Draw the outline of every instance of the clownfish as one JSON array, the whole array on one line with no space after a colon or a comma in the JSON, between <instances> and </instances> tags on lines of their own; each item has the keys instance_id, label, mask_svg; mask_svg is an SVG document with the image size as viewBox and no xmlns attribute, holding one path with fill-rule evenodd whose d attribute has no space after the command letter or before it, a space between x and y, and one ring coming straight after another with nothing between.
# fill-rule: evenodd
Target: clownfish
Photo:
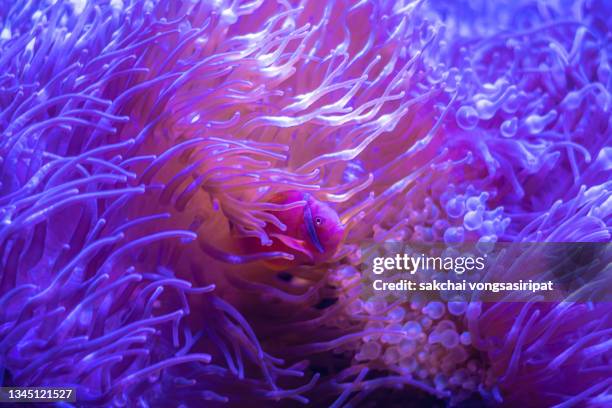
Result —
<instances>
[{"instance_id":1,"label":"clownfish","mask_svg":"<svg viewBox=\"0 0 612 408\"><path fill-rule=\"evenodd\" d=\"M327 204L306 193L292 190L279 193L272 196L269 202L279 204L288 204L304 200L304 205L280 211L269 211L282 223L287 227L284 231L272 224L267 224L264 229L272 241L272 245L264 246L258 243L257 250L286 252L294 256L294 260L269 260L264 262L270 269L279 270L302 264L311 265L319 264L331 258L336 252L344 236L344 227L336 211Z\"/></svg>"}]
</instances>

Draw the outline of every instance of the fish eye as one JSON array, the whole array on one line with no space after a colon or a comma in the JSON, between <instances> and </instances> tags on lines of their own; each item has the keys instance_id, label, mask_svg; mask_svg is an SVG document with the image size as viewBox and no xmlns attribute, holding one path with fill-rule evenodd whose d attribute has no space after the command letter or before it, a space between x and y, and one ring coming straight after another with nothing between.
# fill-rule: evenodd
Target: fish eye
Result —
<instances>
[{"instance_id":1,"label":"fish eye","mask_svg":"<svg viewBox=\"0 0 612 408\"><path fill-rule=\"evenodd\" d=\"M317 226L322 225L324 223L324 219L321 217L318 216L314 218L314 221Z\"/></svg>"}]
</instances>

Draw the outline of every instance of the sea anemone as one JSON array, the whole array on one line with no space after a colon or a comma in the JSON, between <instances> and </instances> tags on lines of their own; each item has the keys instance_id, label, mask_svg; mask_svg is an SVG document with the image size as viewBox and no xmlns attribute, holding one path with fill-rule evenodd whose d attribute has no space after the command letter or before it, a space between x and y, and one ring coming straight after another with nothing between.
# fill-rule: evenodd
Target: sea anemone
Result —
<instances>
[{"instance_id":1,"label":"sea anemone","mask_svg":"<svg viewBox=\"0 0 612 408\"><path fill-rule=\"evenodd\" d=\"M78 405L127 406L283 404L357 405L387 388L401 393L390 398L523 404L537 391L539 404L604 404L609 401L610 318L605 303L584 302L545 304L529 301L484 304L474 299L396 299L373 295L364 284L371 256L394 253L392 242L448 245L541 242L610 242L611 105L610 34L612 20L604 2L511 2L492 7L487 2L361 1L97 1L22 1L0 4L0 377L6 386L76 386ZM339 225L320 243L313 226L295 227L316 208ZM560 382L555 374L562 368L567 374Z\"/></svg>"}]
</instances>

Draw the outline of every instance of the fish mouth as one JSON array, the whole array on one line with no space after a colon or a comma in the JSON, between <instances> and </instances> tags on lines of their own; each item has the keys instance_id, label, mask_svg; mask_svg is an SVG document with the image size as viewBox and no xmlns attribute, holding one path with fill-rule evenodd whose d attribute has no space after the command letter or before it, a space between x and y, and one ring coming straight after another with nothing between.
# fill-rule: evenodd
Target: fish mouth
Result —
<instances>
[{"instance_id":1,"label":"fish mouth","mask_svg":"<svg viewBox=\"0 0 612 408\"><path fill-rule=\"evenodd\" d=\"M317 234L313 219L311 210L309 205L307 203L304 207L304 220L308 234L311 240L315 247L320 253L324 253L324 249L321 243Z\"/></svg>"}]
</instances>

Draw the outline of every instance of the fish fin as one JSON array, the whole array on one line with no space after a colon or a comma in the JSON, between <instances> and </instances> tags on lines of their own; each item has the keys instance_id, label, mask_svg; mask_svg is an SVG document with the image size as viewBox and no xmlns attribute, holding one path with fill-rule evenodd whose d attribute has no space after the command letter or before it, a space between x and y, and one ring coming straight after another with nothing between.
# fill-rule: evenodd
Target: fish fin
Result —
<instances>
[{"instance_id":1,"label":"fish fin","mask_svg":"<svg viewBox=\"0 0 612 408\"><path fill-rule=\"evenodd\" d=\"M280 260L278 261L262 261L266 268L270 270L278 272L283 271L288 269L293 265L291 261Z\"/></svg>"},{"instance_id":2,"label":"fish fin","mask_svg":"<svg viewBox=\"0 0 612 408\"><path fill-rule=\"evenodd\" d=\"M315 261L314 260L312 253L306 246L306 242L302 240L299 240L283 234L272 233L270 236L276 238L280 241L286 246L299 252L305 254L311 261Z\"/></svg>"}]
</instances>

